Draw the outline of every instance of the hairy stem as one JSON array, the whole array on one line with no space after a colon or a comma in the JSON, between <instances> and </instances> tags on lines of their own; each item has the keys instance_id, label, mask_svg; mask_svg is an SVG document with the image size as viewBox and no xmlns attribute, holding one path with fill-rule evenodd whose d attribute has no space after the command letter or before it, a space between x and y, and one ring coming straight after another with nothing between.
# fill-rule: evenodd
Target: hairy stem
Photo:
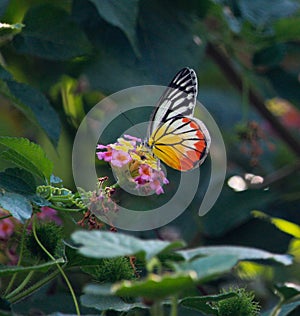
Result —
<instances>
[{"instance_id":1,"label":"hairy stem","mask_svg":"<svg viewBox=\"0 0 300 316\"><path fill-rule=\"evenodd\" d=\"M57 263L56 265L61 274L65 281L70 291L75 307L77 315L80 316L79 304L78 303L75 293L71 284L60 264ZM35 239L39 245L48 256L51 260L55 260L55 259L52 254L50 254L46 248L43 245L38 238L36 231L36 216L34 216L33 221L33 227L32 225L33 232Z\"/></svg>"},{"instance_id":2,"label":"hairy stem","mask_svg":"<svg viewBox=\"0 0 300 316\"><path fill-rule=\"evenodd\" d=\"M29 224L29 220L28 220L23 227L22 235L20 245L20 251L17 266L20 266L23 258L24 248L25 239L27 228ZM15 280L17 276L17 273L15 273L10 280L10 281L5 291L4 296L5 296L9 293L13 286Z\"/></svg>"}]
</instances>

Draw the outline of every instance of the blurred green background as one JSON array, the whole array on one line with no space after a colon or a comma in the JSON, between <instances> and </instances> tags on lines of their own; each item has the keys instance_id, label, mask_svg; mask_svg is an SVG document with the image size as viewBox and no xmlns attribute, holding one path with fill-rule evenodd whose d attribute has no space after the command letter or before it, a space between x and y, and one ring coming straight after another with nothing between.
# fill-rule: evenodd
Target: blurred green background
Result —
<instances>
[{"instance_id":1,"label":"blurred green background","mask_svg":"<svg viewBox=\"0 0 300 316\"><path fill-rule=\"evenodd\" d=\"M155 231L138 233L140 236L169 238L174 234L186 240L190 246L216 244L230 244L252 246L280 253L289 251L290 236L278 230L270 223L253 217L251 211L256 210L300 224L300 194L299 171L300 141L299 135L300 119L300 7L298 1L288 0L200 0L185 1L181 0L132 0L128 1L98 0L51 0L1 0L0 5L0 43L1 47L0 64L0 135L26 137L40 144L54 163L54 173L63 179L65 187L75 190L72 175L71 157L73 138L84 115L98 102L106 96L129 87L148 84L155 85L167 85L176 73L183 67L190 67L196 70L199 83L198 100L205 105L217 123L223 135L228 157L226 182L217 203L207 215L199 218L197 211L205 188L200 187L198 196L183 214L167 226ZM262 296L269 295L268 280L298 280L299 249L291 252L297 256L294 267L269 271L256 269L253 273L266 281L263 285L257 281L255 287L261 291ZM238 187L227 184L227 180L238 175L243 182L247 173L263 177L265 181L261 186L249 183L247 189L237 192ZM102 176L110 173L109 166L101 164ZM168 169L171 183L179 175ZM209 174L209 161L203 168L203 174ZM150 113L145 111L138 119L147 119ZM145 201L133 200L137 206ZM104 110L103 117L109 113L109 108ZM1 170L8 165L1 162Z\"/></svg>"}]
</instances>

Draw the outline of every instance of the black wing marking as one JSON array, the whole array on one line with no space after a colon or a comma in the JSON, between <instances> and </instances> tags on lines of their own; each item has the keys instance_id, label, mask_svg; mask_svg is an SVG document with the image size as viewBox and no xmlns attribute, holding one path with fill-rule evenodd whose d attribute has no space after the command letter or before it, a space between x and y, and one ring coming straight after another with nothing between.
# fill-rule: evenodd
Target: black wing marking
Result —
<instances>
[{"instance_id":1,"label":"black wing marking","mask_svg":"<svg viewBox=\"0 0 300 316\"><path fill-rule=\"evenodd\" d=\"M184 68L177 73L159 100L155 109L151 117L148 132L148 139L153 131L158 128L159 124L166 122L166 121L179 115L184 116L193 116L193 114L196 102L197 92L197 78L195 73L193 69L188 68Z\"/></svg>"}]
</instances>

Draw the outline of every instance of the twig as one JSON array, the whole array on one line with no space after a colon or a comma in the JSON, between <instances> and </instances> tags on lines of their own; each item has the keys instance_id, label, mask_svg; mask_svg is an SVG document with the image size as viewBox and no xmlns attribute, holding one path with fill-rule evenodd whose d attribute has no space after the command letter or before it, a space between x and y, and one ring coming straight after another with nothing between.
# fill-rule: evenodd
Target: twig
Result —
<instances>
[{"instance_id":1,"label":"twig","mask_svg":"<svg viewBox=\"0 0 300 316\"><path fill-rule=\"evenodd\" d=\"M251 88L249 88L249 101L256 109L264 119L268 121L271 125L273 129L278 135L289 147L299 158L300 155L300 144L297 140L278 120L265 106L263 98L256 92ZM229 58L217 47L208 41L206 48L206 53L219 67L231 84L241 92L243 91L243 82L241 77L239 73L237 72Z\"/></svg>"}]
</instances>

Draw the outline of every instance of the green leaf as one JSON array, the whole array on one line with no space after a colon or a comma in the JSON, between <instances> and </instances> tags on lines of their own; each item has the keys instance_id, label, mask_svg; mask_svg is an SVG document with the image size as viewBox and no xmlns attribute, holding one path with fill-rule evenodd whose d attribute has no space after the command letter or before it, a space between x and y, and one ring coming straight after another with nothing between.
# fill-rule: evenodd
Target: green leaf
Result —
<instances>
[{"instance_id":1,"label":"green leaf","mask_svg":"<svg viewBox=\"0 0 300 316\"><path fill-rule=\"evenodd\" d=\"M100 284L89 284L84 287L83 291L86 295L87 294L98 296L109 296L113 295L112 289L112 285L114 284L108 283L107 283L99 285Z\"/></svg>"},{"instance_id":2,"label":"green leaf","mask_svg":"<svg viewBox=\"0 0 300 316\"><path fill-rule=\"evenodd\" d=\"M24 221L30 218L32 213L32 207L29 201L23 196L19 194L15 193L3 193L5 194L0 194L0 206L11 213L12 216L17 219L21 222L24 223Z\"/></svg>"},{"instance_id":3,"label":"green leaf","mask_svg":"<svg viewBox=\"0 0 300 316\"><path fill-rule=\"evenodd\" d=\"M24 272L28 273L30 271L40 271L45 272L50 268L56 265L57 264L61 264L65 262L65 260L63 258L59 258L59 259L41 264L30 266L0 266L0 275L1 277L15 274L16 273L20 273Z\"/></svg>"},{"instance_id":4,"label":"green leaf","mask_svg":"<svg viewBox=\"0 0 300 316\"><path fill-rule=\"evenodd\" d=\"M286 283L282 284L278 284L274 286L275 290L275 293L281 297L284 301L286 301L300 294L300 286L296 284L292 283Z\"/></svg>"},{"instance_id":5,"label":"green leaf","mask_svg":"<svg viewBox=\"0 0 300 316\"><path fill-rule=\"evenodd\" d=\"M75 57L87 55L91 53L91 46L87 38L83 32L71 18L66 11L63 10L50 4L45 4L31 7L26 14L23 22L26 26L21 34L19 34L14 38L13 43L16 49L19 53L26 54L52 60L57 60L61 61L70 59Z\"/></svg>"},{"instance_id":6,"label":"green leaf","mask_svg":"<svg viewBox=\"0 0 300 316\"><path fill-rule=\"evenodd\" d=\"M95 266L99 264L99 259L92 258L86 257L77 252L77 248L69 244L65 241L64 240L65 248L65 254L68 260L67 261L67 266L68 268L73 267L84 267Z\"/></svg>"},{"instance_id":7,"label":"green leaf","mask_svg":"<svg viewBox=\"0 0 300 316\"><path fill-rule=\"evenodd\" d=\"M112 310L123 312L126 312L135 308L147 308L141 303L127 303L123 301L120 297L112 296L104 296L104 297L96 295L89 294L85 294L80 297L80 300L82 305L87 307L94 308L101 311Z\"/></svg>"},{"instance_id":8,"label":"green leaf","mask_svg":"<svg viewBox=\"0 0 300 316\"><path fill-rule=\"evenodd\" d=\"M103 232L93 230L95 231L78 231L72 234L72 238L74 242L79 244L79 251L82 255L93 258L109 258L137 254L142 252L147 260L167 250L171 250L173 245L177 248L179 244L177 242L173 243L165 241L155 240L143 240L127 235L119 233L117 234L109 232Z\"/></svg>"},{"instance_id":9,"label":"green leaf","mask_svg":"<svg viewBox=\"0 0 300 316\"><path fill-rule=\"evenodd\" d=\"M199 258L189 262L177 263L179 264L173 264L177 272L188 271L194 271L197 273L197 277L198 281L203 282L210 280L230 271L237 263L239 259L237 255L224 254L224 255L220 254L220 255L216 254L218 255L214 255L202 258Z\"/></svg>"},{"instance_id":10,"label":"green leaf","mask_svg":"<svg viewBox=\"0 0 300 316\"><path fill-rule=\"evenodd\" d=\"M195 288L196 280L196 274L192 271L183 273L168 274L161 276L155 274L151 274L147 276L147 278L141 281L124 281L119 284L117 284L112 287L112 291L117 295L127 297L144 297L148 299L161 299Z\"/></svg>"},{"instance_id":11,"label":"green leaf","mask_svg":"<svg viewBox=\"0 0 300 316\"><path fill-rule=\"evenodd\" d=\"M298 301L290 303L284 304L282 306L279 313L275 315L278 316L284 316L288 315L293 311L300 306L300 302L298 299Z\"/></svg>"},{"instance_id":12,"label":"green leaf","mask_svg":"<svg viewBox=\"0 0 300 316\"><path fill-rule=\"evenodd\" d=\"M47 98L38 90L34 88L23 83L19 83L14 81L13 76L5 69L0 65L0 78L4 80L4 84L0 84L0 93L12 102L16 108L23 112L24 115L33 123L42 128L53 144L56 146L58 142L60 134L61 125L58 116L50 104Z\"/></svg>"},{"instance_id":13,"label":"green leaf","mask_svg":"<svg viewBox=\"0 0 300 316\"><path fill-rule=\"evenodd\" d=\"M233 292L229 292L227 293L223 293L215 295L210 295L194 297L187 297L180 300L179 303L183 307L205 313L210 314L218 315L218 311L209 306L208 303L212 302L216 302L236 296L237 294Z\"/></svg>"},{"instance_id":14,"label":"green leaf","mask_svg":"<svg viewBox=\"0 0 300 316\"><path fill-rule=\"evenodd\" d=\"M4 67L3 68L1 64L0 66L0 78L4 80L13 80L13 77L11 73L7 71Z\"/></svg>"},{"instance_id":15,"label":"green leaf","mask_svg":"<svg viewBox=\"0 0 300 316\"><path fill-rule=\"evenodd\" d=\"M284 304L277 310L276 315L277 316L286 316L288 315L298 307L300 306L300 302L299 300L291 303ZM271 310L266 312L261 315L262 316L274 316L273 309Z\"/></svg>"},{"instance_id":16,"label":"green leaf","mask_svg":"<svg viewBox=\"0 0 300 316\"><path fill-rule=\"evenodd\" d=\"M272 260L279 263L284 265L288 265L292 264L292 256L288 255L283 255L271 253L270 252L254 248L247 247L233 246L209 246L205 247L201 247L187 250L181 250L177 252L181 255L187 260L189 260L198 256L226 255L230 255L235 256L239 260Z\"/></svg>"},{"instance_id":17,"label":"green leaf","mask_svg":"<svg viewBox=\"0 0 300 316\"><path fill-rule=\"evenodd\" d=\"M235 192L228 187L224 187L220 196L211 210L203 218L204 228L204 232L210 236L215 237L221 236L230 230L251 218L251 210L259 207L261 208L274 199L274 195L270 192L261 190L247 190L240 192ZM229 210L231 211L224 211Z\"/></svg>"},{"instance_id":18,"label":"green leaf","mask_svg":"<svg viewBox=\"0 0 300 316\"><path fill-rule=\"evenodd\" d=\"M9 149L6 151L1 153L1 157L11 161L20 167L25 169L34 174L44 179L49 180L52 173L53 165L51 161L46 157L45 153L40 146L32 142L25 138L8 137L0 136L0 144L5 146Z\"/></svg>"},{"instance_id":19,"label":"green leaf","mask_svg":"<svg viewBox=\"0 0 300 316\"><path fill-rule=\"evenodd\" d=\"M251 213L255 216L254 217L263 219L273 224L280 230L296 238L300 238L300 226L296 224L280 218L275 217L271 217L264 213L259 211L254 211Z\"/></svg>"},{"instance_id":20,"label":"green leaf","mask_svg":"<svg viewBox=\"0 0 300 316\"><path fill-rule=\"evenodd\" d=\"M89 80L92 89L99 89L108 93L129 87L146 84L162 84L167 85L176 72L187 65L195 68L201 65L205 47L204 37L200 39L200 44L195 43L194 37L199 31L199 21L194 18L196 14L176 9L173 2L155 0L151 1L140 1L138 18L139 22L139 48L142 56L138 59L132 50L130 44L125 37L117 28L113 28L100 18L95 12L94 6L85 1L74 1L73 13L74 19L80 23L87 33L94 35L90 38L99 53L85 69L85 73ZM157 67L158 60L163 67ZM176 52L176 54L169 53L172 51Z\"/></svg>"},{"instance_id":21,"label":"green leaf","mask_svg":"<svg viewBox=\"0 0 300 316\"><path fill-rule=\"evenodd\" d=\"M117 0L89 0L95 5L100 16L107 22L121 29L125 33L135 52L140 57L140 53L138 47L136 33L136 28L138 13L138 8L139 0L132 0L124 2Z\"/></svg>"},{"instance_id":22,"label":"green leaf","mask_svg":"<svg viewBox=\"0 0 300 316\"><path fill-rule=\"evenodd\" d=\"M279 41L295 41L300 39L300 27L299 29L300 21L300 17L294 17L292 18L287 18L276 21L274 28L276 35L276 39Z\"/></svg>"},{"instance_id":23,"label":"green leaf","mask_svg":"<svg viewBox=\"0 0 300 316\"><path fill-rule=\"evenodd\" d=\"M35 194L36 190L36 183L35 179L31 173L23 169L15 168L9 168L4 171L5 172L0 172L0 188L4 189L4 190L21 194L27 194L25 195Z\"/></svg>"},{"instance_id":24,"label":"green leaf","mask_svg":"<svg viewBox=\"0 0 300 316\"><path fill-rule=\"evenodd\" d=\"M12 80L8 80L6 83L10 93L4 93L4 95L12 101L17 108L25 114L27 118L35 124L42 128L46 134L50 139L55 146L58 144L59 137L60 135L61 125L57 114L50 104L47 98L38 90L30 86L23 83L16 82Z\"/></svg>"}]
</instances>

